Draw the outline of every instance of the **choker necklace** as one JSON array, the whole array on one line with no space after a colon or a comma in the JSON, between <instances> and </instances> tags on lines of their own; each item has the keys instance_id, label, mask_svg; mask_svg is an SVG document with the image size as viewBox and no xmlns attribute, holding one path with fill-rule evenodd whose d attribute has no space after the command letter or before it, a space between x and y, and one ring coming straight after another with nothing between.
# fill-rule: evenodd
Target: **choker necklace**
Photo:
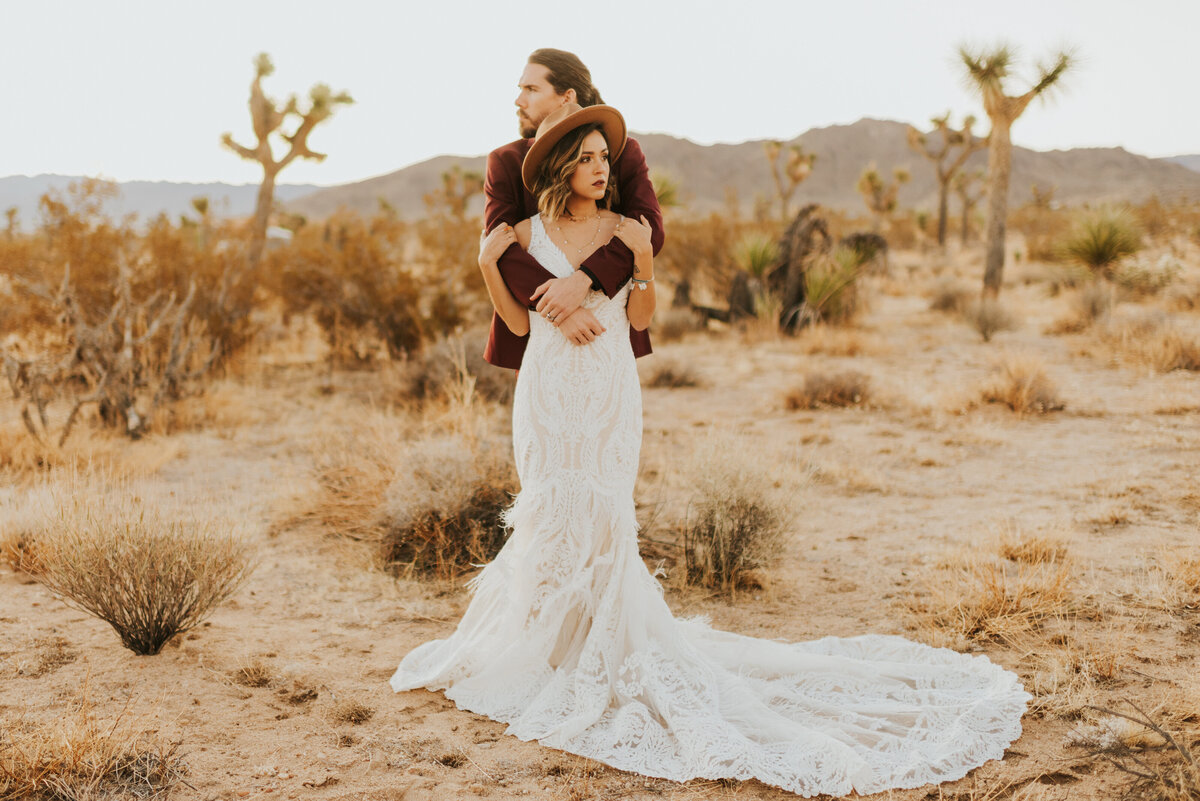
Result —
<instances>
[{"instance_id":1,"label":"choker necklace","mask_svg":"<svg viewBox=\"0 0 1200 801\"><path fill-rule=\"evenodd\" d=\"M589 220L598 218L600 215L600 210L597 208L596 215L584 217L577 216L572 213L568 209L564 211L563 217L564 216L573 222L583 222Z\"/></svg>"}]
</instances>

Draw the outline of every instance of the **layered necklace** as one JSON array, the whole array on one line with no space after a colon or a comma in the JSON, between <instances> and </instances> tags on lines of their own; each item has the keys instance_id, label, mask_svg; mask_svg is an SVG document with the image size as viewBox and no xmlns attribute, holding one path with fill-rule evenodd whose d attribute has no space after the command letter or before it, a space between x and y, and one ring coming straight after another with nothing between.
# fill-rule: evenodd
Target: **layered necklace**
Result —
<instances>
[{"instance_id":1,"label":"layered necklace","mask_svg":"<svg viewBox=\"0 0 1200 801\"><path fill-rule=\"evenodd\" d=\"M601 215L598 208L594 217L596 221L596 228L590 241L581 247L575 248L577 252L577 256L582 256L585 250L591 247L595 242L598 237L601 227ZM573 247L558 223L555 223L554 228L563 238L563 245L569 247ZM576 217L568 211L564 215L574 222L585 222L593 217Z\"/></svg>"}]
</instances>

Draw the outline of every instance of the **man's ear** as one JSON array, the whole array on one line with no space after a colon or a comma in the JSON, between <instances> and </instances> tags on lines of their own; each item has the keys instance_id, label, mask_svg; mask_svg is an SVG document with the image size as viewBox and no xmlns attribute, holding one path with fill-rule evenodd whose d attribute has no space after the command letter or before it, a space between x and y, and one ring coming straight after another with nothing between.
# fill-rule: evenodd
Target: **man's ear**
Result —
<instances>
[{"instance_id":1,"label":"man's ear","mask_svg":"<svg viewBox=\"0 0 1200 801\"><path fill-rule=\"evenodd\" d=\"M562 95L565 103L578 103L577 95L573 88L568 88Z\"/></svg>"}]
</instances>

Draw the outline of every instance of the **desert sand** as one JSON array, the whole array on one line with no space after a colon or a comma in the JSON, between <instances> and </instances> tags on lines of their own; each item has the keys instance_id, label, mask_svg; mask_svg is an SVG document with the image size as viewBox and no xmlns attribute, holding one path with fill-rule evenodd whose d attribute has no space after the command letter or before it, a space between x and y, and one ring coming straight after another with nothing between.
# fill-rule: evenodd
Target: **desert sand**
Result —
<instances>
[{"instance_id":1,"label":"desert sand","mask_svg":"<svg viewBox=\"0 0 1200 801\"><path fill-rule=\"evenodd\" d=\"M1129 699L1161 720L1194 727L1199 703L1200 594L1180 578L1180 565L1196 560L1200 502L1200 374L1184 369L1163 373L1129 355L1107 331L1156 310L1193 337L1200 336L1200 316L1159 297L1119 303L1108 319L1076 333L1049 335L1046 330L1071 312L1075 288L1053 293L1039 266L1011 266L1002 297L1020 323L987 343L955 314L929 310L932 297L947 278L977 288L978 258L966 253L947 258L913 251L893 254L890 274L863 279L867 308L850 326L812 328L795 337L747 333L719 326L663 343L639 363L645 379L666 363L691 371L696 387L646 388L640 505L647 568L663 567L667 601L677 614L707 613L717 628L790 641L869 632L892 633L983 655L1017 672L1036 699L1004 761L991 761L956 783L879 795L898 800L936 798L1105 799L1117 796L1130 777L1075 743L1101 715L1087 705L1125 709ZM176 743L188 771L172 798L405 799L784 799L796 796L757 782L674 782L633 775L504 734L505 725L459 709L436 691L392 692L386 681L409 649L450 632L469 601L463 583L398 579L374 566L372 549L311 513L323 496L316 463L336 452L341 462L405 459L409 444L452 423L453 408L396 406L396 387L377 371L338 373L328 394L317 347L283 337L260 352L257 367L215 383L191 411L195 424L136 442L103 439L96 467L125 476L146 503L171 504L227 522L253 543L261 561L246 583L202 625L148 657L125 650L109 625L63 603L26 572L0 566L0 720L13 730L70 725L85 713L142 732L147 742ZM691 498L684 478L693 445L713 430L733 435L755 459L772 466L775 486L793 513L783 548L753 586L728 597L681 584L674 542ZM965 633L934 619L947 594L970 605L979 560L1002 563L1009 576L1037 578L1048 564L1059 572L1055 598L1026 625L1018 621L991 634ZM980 388L1004 362L1041 365L1063 409L1022 414L982 399ZM870 393L847 408L788 409L784 398L810 374L865 374ZM34 525L63 469L34 477L7 475L0 489L0 514L8 526ZM472 412L501 446L508 435L509 407L476 401ZM1191 244L1180 285L1200 286L1200 255ZM1031 543L1052 556L1024 558L1019 547ZM10 400L0 420L19 426Z\"/></svg>"}]
</instances>

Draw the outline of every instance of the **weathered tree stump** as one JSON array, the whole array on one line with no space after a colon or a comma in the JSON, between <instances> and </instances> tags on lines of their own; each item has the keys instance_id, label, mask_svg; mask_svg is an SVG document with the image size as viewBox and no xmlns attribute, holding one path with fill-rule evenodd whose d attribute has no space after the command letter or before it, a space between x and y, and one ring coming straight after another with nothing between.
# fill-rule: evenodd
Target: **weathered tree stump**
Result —
<instances>
[{"instance_id":1,"label":"weathered tree stump","mask_svg":"<svg viewBox=\"0 0 1200 801\"><path fill-rule=\"evenodd\" d=\"M766 273L766 288L778 297L781 303L780 328L791 334L799 327L801 314L805 301L805 273L814 258L830 252L832 241L825 219L817 214L818 204L808 204L801 209L790 224L780 242L778 263Z\"/></svg>"}]
</instances>

